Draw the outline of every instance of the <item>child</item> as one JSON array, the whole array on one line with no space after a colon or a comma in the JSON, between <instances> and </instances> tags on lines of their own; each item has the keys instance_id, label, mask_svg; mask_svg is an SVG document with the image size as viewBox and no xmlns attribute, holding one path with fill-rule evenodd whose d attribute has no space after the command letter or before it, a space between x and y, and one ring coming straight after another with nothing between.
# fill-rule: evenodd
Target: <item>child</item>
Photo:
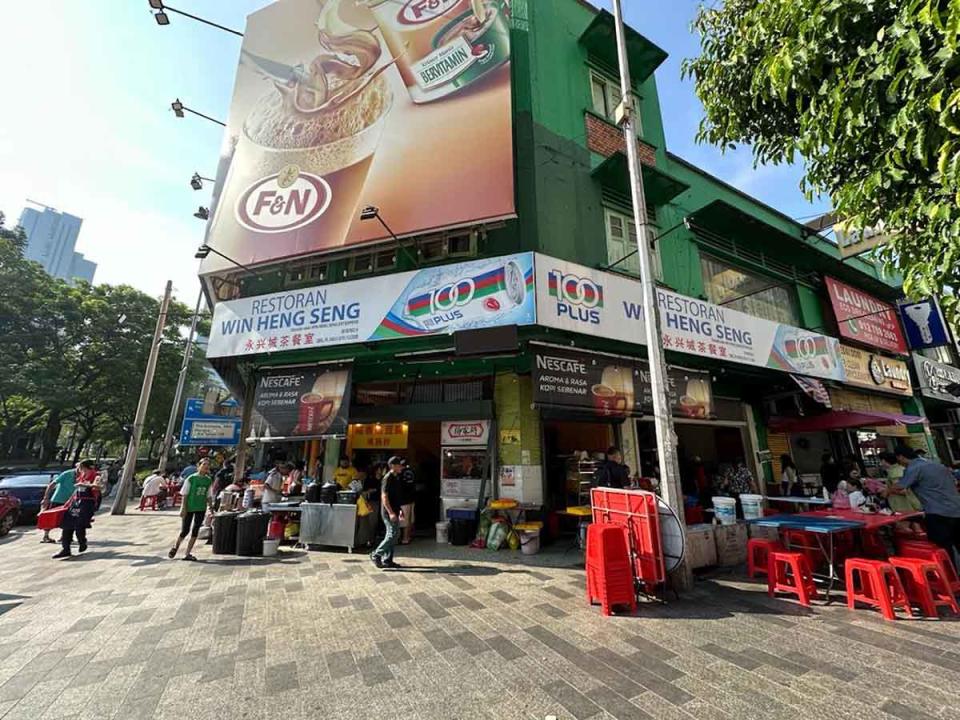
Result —
<instances>
[{"instance_id":1,"label":"child","mask_svg":"<svg viewBox=\"0 0 960 720\"><path fill-rule=\"evenodd\" d=\"M868 501L863 491L862 483L859 477L850 477L846 482L847 496L851 510L863 512Z\"/></svg>"}]
</instances>

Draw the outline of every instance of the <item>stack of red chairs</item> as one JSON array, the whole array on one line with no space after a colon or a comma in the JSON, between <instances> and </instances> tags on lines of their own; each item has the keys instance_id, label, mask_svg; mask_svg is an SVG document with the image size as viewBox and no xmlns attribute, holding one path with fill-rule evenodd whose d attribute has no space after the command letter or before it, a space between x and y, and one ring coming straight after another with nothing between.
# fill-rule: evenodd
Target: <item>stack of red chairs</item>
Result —
<instances>
[{"instance_id":1,"label":"stack of red chairs","mask_svg":"<svg viewBox=\"0 0 960 720\"><path fill-rule=\"evenodd\" d=\"M627 605L631 613L636 610L636 595L628 546L627 528L617 524L593 522L588 528L586 555L587 597L589 603L600 602L604 615L610 615L614 606Z\"/></svg>"},{"instance_id":2,"label":"stack of red chairs","mask_svg":"<svg viewBox=\"0 0 960 720\"><path fill-rule=\"evenodd\" d=\"M898 537L897 542L898 553L900 557L929 560L936 563L944 580L954 595L960 593L960 579L949 553L942 548L926 540L919 540L905 539Z\"/></svg>"}]
</instances>

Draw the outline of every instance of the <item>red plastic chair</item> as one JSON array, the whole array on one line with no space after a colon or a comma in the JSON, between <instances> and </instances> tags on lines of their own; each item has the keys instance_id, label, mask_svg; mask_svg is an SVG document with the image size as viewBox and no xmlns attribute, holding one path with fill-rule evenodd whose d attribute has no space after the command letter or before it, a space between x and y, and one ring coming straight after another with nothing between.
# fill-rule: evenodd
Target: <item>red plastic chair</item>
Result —
<instances>
[{"instance_id":1,"label":"red plastic chair","mask_svg":"<svg viewBox=\"0 0 960 720\"><path fill-rule=\"evenodd\" d=\"M865 531L861 532L861 551L868 557L875 559L879 559L886 560L889 555L889 551L882 538L877 531Z\"/></svg>"},{"instance_id":2,"label":"red plastic chair","mask_svg":"<svg viewBox=\"0 0 960 720\"><path fill-rule=\"evenodd\" d=\"M768 555L768 595L773 598L776 592L782 592L797 595L799 602L803 605L809 607L811 598L817 598L818 594L814 582L810 565L805 554L801 552L783 551L770 551Z\"/></svg>"},{"instance_id":3,"label":"red plastic chair","mask_svg":"<svg viewBox=\"0 0 960 720\"><path fill-rule=\"evenodd\" d=\"M929 547L921 546L917 543L909 543L902 546L899 553L902 557L923 559L936 562L953 595L960 593L960 580L950 555L945 549L935 545Z\"/></svg>"},{"instance_id":4,"label":"red plastic chair","mask_svg":"<svg viewBox=\"0 0 960 720\"><path fill-rule=\"evenodd\" d=\"M158 495L153 495L151 496L142 496L139 505L139 510L143 511L148 508L156 511L158 508L157 504L158 502Z\"/></svg>"},{"instance_id":5,"label":"red plastic chair","mask_svg":"<svg viewBox=\"0 0 960 720\"><path fill-rule=\"evenodd\" d=\"M851 558L845 561L845 577L847 593L847 604L849 609L855 609L856 603L861 602L879 609L886 620L896 620L894 608L902 607L909 617L914 617L907 594L895 567L887 561L862 558Z\"/></svg>"},{"instance_id":6,"label":"red plastic chair","mask_svg":"<svg viewBox=\"0 0 960 720\"><path fill-rule=\"evenodd\" d=\"M179 507L182 503L182 494L179 492L174 492L173 496L173 503L174 507Z\"/></svg>"},{"instance_id":7,"label":"red plastic chair","mask_svg":"<svg viewBox=\"0 0 960 720\"><path fill-rule=\"evenodd\" d=\"M891 557L890 562L906 582L904 584L911 602L920 606L926 616L938 617L938 607L946 606L955 614L960 614L960 608L937 563L933 561L920 558Z\"/></svg>"},{"instance_id":8,"label":"red plastic chair","mask_svg":"<svg viewBox=\"0 0 960 720\"><path fill-rule=\"evenodd\" d=\"M587 586L587 599L590 604L600 602L604 616L612 614L613 606L626 605L632 614L636 609L636 595L628 546L627 529L621 525L593 522L587 530L586 564Z\"/></svg>"},{"instance_id":9,"label":"red plastic chair","mask_svg":"<svg viewBox=\"0 0 960 720\"><path fill-rule=\"evenodd\" d=\"M752 579L758 574L768 575L769 553L775 551L785 551L785 549L778 540L758 538L752 538L748 540L747 547L748 576Z\"/></svg>"},{"instance_id":10,"label":"red plastic chair","mask_svg":"<svg viewBox=\"0 0 960 720\"><path fill-rule=\"evenodd\" d=\"M791 529L783 530L783 536L784 546L792 552L801 552L806 558L810 568L815 568L824 562L823 552L817 534L809 531Z\"/></svg>"},{"instance_id":11,"label":"red plastic chair","mask_svg":"<svg viewBox=\"0 0 960 720\"><path fill-rule=\"evenodd\" d=\"M704 523L704 515L703 508L699 506L685 506L684 511L685 521L685 525L700 524Z\"/></svg>"}]
</instances>

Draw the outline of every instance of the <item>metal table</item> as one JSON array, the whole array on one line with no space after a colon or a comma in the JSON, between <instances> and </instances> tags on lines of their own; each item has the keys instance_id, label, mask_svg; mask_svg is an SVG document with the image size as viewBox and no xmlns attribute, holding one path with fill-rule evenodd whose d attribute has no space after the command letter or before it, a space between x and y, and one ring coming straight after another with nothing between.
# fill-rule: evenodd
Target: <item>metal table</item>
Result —
<instances>
[{"instance_id":1,"label":"metal table","mask_svg":"<svg viewBox=\"0 0 960 720\"><path fill-rule=\"evenodd\" d=\"M354 548L371 544L376 536L379 519L379 504L372 503L374 511L363 517L358 516L356 504L301 503L300 508L301 513L300 544L305 545L322 545L343 547L352 553Z\"/></svg>"}]
</instances>

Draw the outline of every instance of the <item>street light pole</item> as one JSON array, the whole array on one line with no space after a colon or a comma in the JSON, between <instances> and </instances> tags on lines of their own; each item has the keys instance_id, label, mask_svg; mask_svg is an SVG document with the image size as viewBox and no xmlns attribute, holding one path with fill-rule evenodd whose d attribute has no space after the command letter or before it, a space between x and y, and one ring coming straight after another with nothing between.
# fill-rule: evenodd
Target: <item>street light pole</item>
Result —
<instances>
[{"instance_id":1,"label":"street light pole","mask_svg":"<svg viewBox=\"0 0 960 720\"><path fill-rule=\"evenodd\" d=\"M140 438L148 406L163 331L165 327L172 291L172 281L167 281L163 300L161 304L151 348L147 363L132 432L121 477L111 510L111 515L121 515L125 513L129 490L135 472Z\"/></svg>"},{"instance_id":2,"label":"street light pole","mask_svg":"<svg viewBox=\"0 0 960 720\"><path fill-rule=\"evenodd\" d=\"M170 450L172 446L175 421L180 407L184 387L193 350L194 340L200 309L204 296L201 288L198 296L184 353L173 402L170 413L158 462L158 472L165 470Z\"/></svg>"},{"instance_id":3,"label":"street light pole","mask_svg":"<svg viewBox=\"0 0 960 720\"><path fill-rule=\"evenodd\" d=\"M621 4L621 0L613 0L622 100L617 112L621 115L629 169L634 219L637 230L637 242L647 351L650 368L651 386L660 475L660 494L676 514L683 528L684 524L683 502L676 451L676 438L670 404L665 359L661 341L660 321L647 232L649 224L637 143L634 105ZM676 589L690 589L693 583L692 573L685 561L675 571L673 579Z\"/></svg>"}]
</instances>

